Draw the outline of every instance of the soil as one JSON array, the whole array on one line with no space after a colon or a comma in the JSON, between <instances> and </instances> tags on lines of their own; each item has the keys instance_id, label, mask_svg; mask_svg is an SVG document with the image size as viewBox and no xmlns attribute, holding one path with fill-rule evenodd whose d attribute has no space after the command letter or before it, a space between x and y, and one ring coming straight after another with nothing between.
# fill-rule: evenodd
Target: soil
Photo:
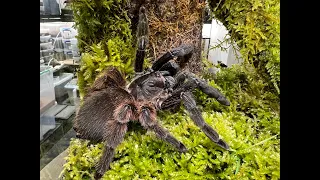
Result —
<instances>
[{"instance_id":1,"label":"soil","mask_svg":"<svg viewBox=\"0 0 320 180\"><path fill-rule=\"evenodd\" d=\"M171 49L177 47L183 43L187 44L191 43L195 46L195 50L186 67L190 71L197 74L201 69L201 39L203 19L204 9L204 2L200 1L186 0L158 0L154 1L146 0L132 0L129 5L129 17L131 18L133 35L135 35L136 28L138 20L138 14L139 8L142 4L146 9L149 22L149 38L148 57L150 57L152 63Z\"/></svg>"}]
</instances>

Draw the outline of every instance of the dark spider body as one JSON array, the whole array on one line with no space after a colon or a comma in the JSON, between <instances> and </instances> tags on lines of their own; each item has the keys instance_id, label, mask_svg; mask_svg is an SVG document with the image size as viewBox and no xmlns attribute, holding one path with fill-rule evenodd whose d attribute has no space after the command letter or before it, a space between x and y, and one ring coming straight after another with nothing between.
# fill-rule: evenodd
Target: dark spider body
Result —
<instances>
[{"instance_id":1,"label":"dark spider body","mask_svg":"<svg viewBox=\"0 0 320 180\"><path fill-rule=\"evenodd\" d=\"M196 125L199 126L209 139L224 149L229 150L229 146L221 139L216 131L204 121L200 111L197 107L192 92L196 88L200 89L210 97L217 99L221 104L229 106L229 101L217 90L209 85L203 80L188 72L180 70L192 55L193 50L193 46L183 44L160 57L152 66L151 70L143 73L143 65L145 50L148 40L148 27L145 9L141 7L139 13L139 22L137 31L138 47L135 64L136 76L131 83L126 86L126 82L123 76L116 68L112 67L106 69L102 76L99 77L90 88L75 118L74 128L77 133L77 137L97 142L104 142L105 146L101 157L96 167L97 172L95 178L98 179L106 172L114 156L115 149L122 141L127 130L127 125L129 121L138 121L145 128L152 131L161 139L172 145L180 152L186 152L187 148L158 123L157 118L157 111L172 109L178 107L182 103ZM177 58L174 62L173 58Z\"/></svg>"}]
</instances>

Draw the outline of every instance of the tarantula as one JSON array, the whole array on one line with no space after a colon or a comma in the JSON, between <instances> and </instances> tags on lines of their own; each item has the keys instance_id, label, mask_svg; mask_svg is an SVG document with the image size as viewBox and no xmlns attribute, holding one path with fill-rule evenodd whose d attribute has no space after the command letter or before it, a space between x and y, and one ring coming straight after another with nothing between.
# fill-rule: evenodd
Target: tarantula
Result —
<instances>
[{"instance_id":1,"label":"tarantula","mask_svg":"<svg viewBox=\"0 0 320 180\"><path fill-rule=\"evenodd\" d=\"M137 30L137 34L138 48L136 54L135 68L136 76L131 83L126 86L126 82L122 74L114 67L109 67L93 84L84 98L84 102L80 107L75 118L74 129L77 133L78 138L86 139L97 142L104 142L105 144L102 156L96 166L97 173L94 178L99 179L106 172L114 156L115 149L122 141L127 130L127 125L129 121L138 121L145 128L152 131L161 139L175 147L179 152L187 152L185 145L174 137L157 122L157 111L166 110L178 107L182 103L196 125L199 126L209 139L224 149L229 150L228 144L221 139L216 131L204 121L200 111L196 106L192 91L197 88L201 90L210 97L214 98L223 105L230 106L229 101L216 89L210 86L203 80L198 78L194 75L185 71L179 72L184 63L186 63L191 56L194 49L192 45L183 44L169 51L152 64L152 68L148 71L143 72L143 66L146 46L148 42L148 23L144 7L141 7L139 11L139 20ZM176 61L172 60L177 57Z\"/></svg>"}]
</instances>

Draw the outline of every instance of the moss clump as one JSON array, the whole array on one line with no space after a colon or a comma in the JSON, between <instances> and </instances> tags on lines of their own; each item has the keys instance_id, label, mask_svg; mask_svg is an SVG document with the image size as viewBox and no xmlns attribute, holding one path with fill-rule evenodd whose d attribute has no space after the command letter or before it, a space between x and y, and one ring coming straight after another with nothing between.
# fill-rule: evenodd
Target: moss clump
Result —
<instances>
[{"instance_id":1,"label":"moss clump","mask_svg":"<svg viewBox=\"0 0 320 180\"><path fill-rule=\"evenodd\" d=\"M108 48L105 46L109 40L118 36L123 41L130 44L132 37L130 27L130 20L128 17L127 12L123 9L126 5L127 1L125 0L90 0L92 1L84 0L73 0L71 6L73 11L75 26L78 31L79 48L81 52L91 51L90 46L100 43L105 51Z\"/></svg>"},{"instance_id":2,"label":"moss clump","mask_svg":"<svg viewBox=\"0 0 320 180\"><path fill-rule=\"evenodd\" d=\"M72 7L74 14L75 25L78 31L79 48L82 53L81 65L80 70L78 73L78 82L81 99L85 94L87 89L94 81L101 71L102 71L108 66L112 65L118 67L129 79L133 72L133 65L135 54L135 47L133 44L133 39L130 28L131 22L124 7L125 7L127 2L124 0L96 0L92 1L84 0L74 0L72 3Z\"/></svg>"}]
</instances>

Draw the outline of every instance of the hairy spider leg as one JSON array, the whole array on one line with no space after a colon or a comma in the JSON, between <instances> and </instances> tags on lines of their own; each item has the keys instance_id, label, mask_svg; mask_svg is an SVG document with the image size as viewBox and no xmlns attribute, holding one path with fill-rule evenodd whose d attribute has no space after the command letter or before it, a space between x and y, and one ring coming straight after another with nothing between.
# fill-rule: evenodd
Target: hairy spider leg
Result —
<instances>
[{"instance_id":1,"label":"hairy spider leg","mask_svg":"<svg viewBox=\"0 0 320 180\"><path fill-rule=\"evenodd\" d=\"M230 106L230 103L226 98L220 91L215 88L211 86L205 81L197 77L191 73L189 72L181 72L176 78L176 86L181 86L182 83L187 79L192 82L194 82L199 89L211 98L215 98L219 103L226 106Z\"/></svg>"},{"instance_id":2,"label":"hairy spider leg","mask_svg":"<svg viewBox=\"0 0 320 180\"><path fill-rule=\"evenodd\" d=\"M96 169L95 179L100 179L104 174L110 167L110 163L111 163L114 157L116 147L122 142L127 131L127 124L130 120L135 118L134 106L133 102L129 103L128 102L124 102L124 103L116 108L114 112L114 117L112 121L108 121L106 126L107 128L104 135L104 142L105 146L103 150L102 155L95 167Z\"/></svg>"},{"instance_id":3,"label":"hairy spider leg","mask_svg":"<svg viewBox=\"0 0 320 180\"><path fill-rule=\"evenodd\" d=\"M182 78L182 76L179 76L180 74L176 77L176 84L173 85L174 88L172 93L171 94L167 99L162 102L160 109L163 110L175 109L176 108L181 105L181 93L189 91L191 91L197 87L195 83L191 81L184 82L185 79ZM177 85L178 83L180 84L184 83L183 86L179 86Z\"/></svg>"},{"instance_id":4,"label":"hairy spider leg","mask_svg":"<svg viewBox=\"0 0 320 180\"><path fill-rule=\"evenodd\" d=\"M181 86L185 81L187 77L186 72L181 72L175 76L176 82L176 83L173 88L176 89L179 87L181 87Z\"/></svg>"},{"instance_id":5,"label":"hairy spider leg","mask_svg":"<svg viewBox=\"0 0 320 180\"><path fill-rule=\"evenodd\" d=\"M193 81L192 80L188 81L185 81L187 77L186 73L184 72L182 72L180 73L174 77L175 80L173 85L171 85L171 87L173 90L173 91L169 97L165 100L162 103L160 109L163 110L171 110L176 109L173 111L177 110L181 103L181 96L180 96L182 92L193 91L196 87L197 89L197 84Z\"/></svg>"},{"instance_id":6,"label":"hairy spider leg","mask_svg":"<svg viewBox=\"0 0 320 180\"><path fill-rule=\"evenodd\" d=\"M181 102L180 93L182 92L178 93L176 90L171 96L164 101L162 103L160 109L163 110L169 110L173 113L176 113L179 109Z\"/></svg>"},{"instance_id":7,"label":"hairy spider leg","mask_svg":"<svg viewBox=\"0 0 320 180\"><path fill-rule=\"evenodd\" d=\"M219 99L221 104L227 105L231 104L226 99L219 91L205 83L205 82L197 78L192 75L185 72L186 73L180 73L176 78L176 83L177 83L171 96L167 99L161 104L161 109L163 110L175 108L180 105L182 100L184 106L188 112L191 118L195 123L195 124L201 128L201 129L206 135L211 140L217 144L224 149L229 150L228 144L221 139L219 137L218 133L204 121L201 112L197 107L193 96L191 92L196 88L200 89L210 97L215 97L213 98ZM185 82L186 78L188 80Z\"/></svg>"},{"instance_id":8,"label":"hairy spider leg","mask_svg":"<svg viewBox=\"0 0 320 180\"><path fill-rule=\"evenodd\" d=\"M192 119L197 126L201 128L201 129L206 135L210 140L214 142L221 147L227 150L229 150L229 146L226 142L219 138L219 134L209 125L205 122L203 118L200 110L196 107L196 103L193 96L191 92L182 92L181 95L182 101L184 106L189 113L190 118Z\"/></svg>"},{"instance_id":9,"label":"hairy spider leg","mask_svg":"<svg viewBox=\"0 0 320 180\"><path fill-rule=\"evenodd\" d=\"M188 72L182 72L175 76L175 83L172 88L173 88L173 92L170 97L163 102L161 106L161 109L168 109L174 106L175 104L180 103L180 94L183 92L192 91L196 88L198 88L203 92L209 96L210 98L214 98L220 103L223 105L229 106L231 104L230 103L222 93L215 88L209 85L203 80L196 77L192 74Z\"/></svg>"},{"instance_id":10,"label":"hairy spider leg","mask_svg":"<svg viewBox=\"0 0 320 180\"><path fill-rule=\"evenodd\" d=\"M158 138L164 141L165 141L173 146L180 152L185 152L188 150L187 149L184 144L171 135L171 134L158 123L156 119L156 110L150 106L144 106L143 108L142 106L141 112L139 118L139 120L142 126L147 129L152 131L156 134Z\"/></svg>"},{"instance_id":11,"label":"hairy spider leg","mask_svg":"<svg viewBox=\"0 0 320 180\"><path fill-rule=\"evenodd\" d=\"M183 58L183 63L184 63L188 60L189 60L192 55L194 48L194 46L190 44L183 44L178 47L171 50L163 55L157 60L153 63L152 68L152 70L157 71L166 63L175 57L178 57L179 61L182 61ZM180 64L178 65L181 67L182 67Z\"/></svg>"},{"instance_id":12,"label":"hairy spider leg","mask_svg":"<svg viewBox=\"0 0 320 180\"><path fill-rule=\"evenodd\" d=\"M144 7L142 5L139 10L139 17L137 31L137 49L138 47L136 54L135 65L134 69L136 73L142 73L143 71L143 66L145 54L146 47L149 41L148 36L149 29L148 28L148 20L146 15L146 11Z\"/></svg>"},{"instance_id":13,"label":"hairy spider leg","mask_svg":"<svg viewBox=\"0 0 320 180\"><path fill-rule=\"evenodd\" d=\"M110 163L111 163L114 157L116 147L122 142L127 130L127 125L126 123L122 123L109 121L108 124L109 124L108 133L110 135L106 136L106 140L107 139L104 143L104 148L101 156L98 162L95 166L96 170L95 177L95 179L100 179L104 174L110 167Z\"/></svg>"},{"instance_id":14,"label":"hairy spider leg","mask_svg":"<svg viewBox=\"0 0 320 180\"><path fill-rule=\"evenodd\" d=\"M179 72L180 68L180 66L174 61L169 61L163 65L159 70L161 72L168 72L168 74L165 74L166 76L171 75L169 76L174 76Z\"/></svg>"}]
</instances>

